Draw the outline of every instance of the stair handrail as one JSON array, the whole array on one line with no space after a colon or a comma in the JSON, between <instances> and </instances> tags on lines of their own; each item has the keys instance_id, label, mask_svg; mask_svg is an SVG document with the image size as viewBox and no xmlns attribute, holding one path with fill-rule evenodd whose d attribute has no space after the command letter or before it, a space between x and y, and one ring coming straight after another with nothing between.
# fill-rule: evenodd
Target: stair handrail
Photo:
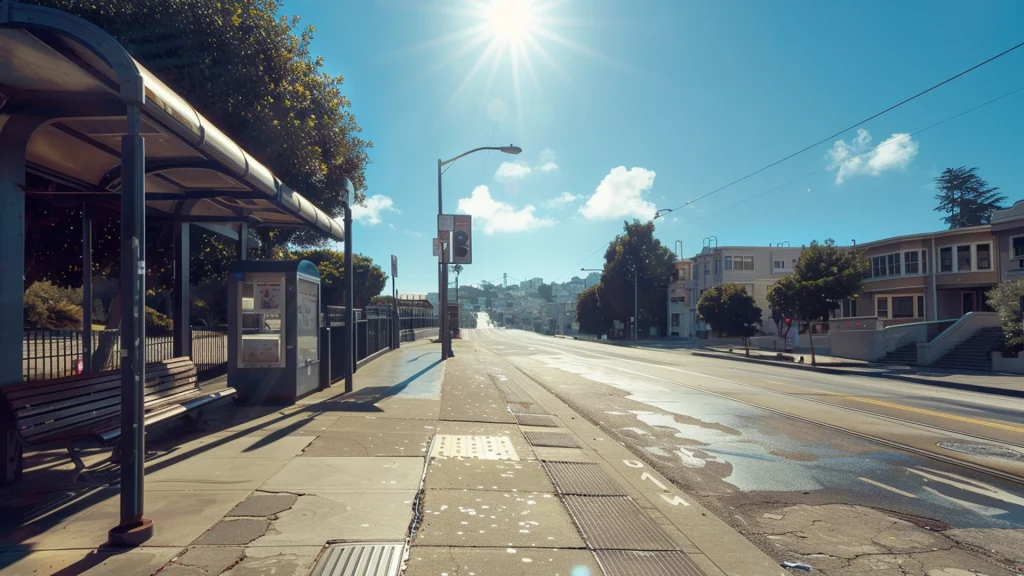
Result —
<instances>
[{"instance_id":1,"label":"stair handrail","mask_svg":"<svg viewBox=\"0 0 1024 576\"><path fill-rule=\"evenodd\" d=\"M917 343L918 364L924 366L932 364L954 348L968 339L982 328L1001 325L998 313L994 312L968 312L952 325L930 341ZM973 331L964 335L964 331L977 324Z\"/></svg>"}]
</instances>

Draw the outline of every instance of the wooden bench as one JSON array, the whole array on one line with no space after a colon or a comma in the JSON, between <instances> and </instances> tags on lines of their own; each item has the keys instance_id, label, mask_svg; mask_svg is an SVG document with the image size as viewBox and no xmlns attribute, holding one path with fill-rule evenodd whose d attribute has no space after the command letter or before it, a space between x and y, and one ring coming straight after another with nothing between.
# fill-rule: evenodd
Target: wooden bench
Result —
<instances>
[{"instance_id":1,"label":"wooden bench","mask_svg":"<svg viewBox=\"0 0 1024 576\"><path fill-rule=\"evenodd\" d=\"M63 445L74 463L77 477L82 475L86 468L79 451L82 446L114 446L113 459L117 459L121 429L121 375L119 370L86 375L78 375L54 380L34 381L0 389L4 412L14 420L14 434L19 447L9 463L7 477L16 478L22 473L21 454L24 448L39 450ZM186 415L198 418L202 409L218 401L234 397L237 391L229 387L206 393L199 388L195 366L189 358L176 358L146 366L144 396L144 426L148 427Z\"/></svg>"}]
</instances>

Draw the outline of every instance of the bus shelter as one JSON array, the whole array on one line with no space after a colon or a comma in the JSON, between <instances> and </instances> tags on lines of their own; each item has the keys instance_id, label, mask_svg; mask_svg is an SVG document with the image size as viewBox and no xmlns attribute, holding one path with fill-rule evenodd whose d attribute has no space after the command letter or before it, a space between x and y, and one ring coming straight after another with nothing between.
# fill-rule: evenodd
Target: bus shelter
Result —
<instances>
[{"instance_id":1,"label":"bus shelter","mask_svg":"<svg viewBox=\"0 0 1024 576\"><path fill-rule=\"evenodd\" d=\"M0 387L21 383L25 250L25 196L40 194L62 201L120 204L121 228L121 425L122 429L121 522L109 533L112 544L143 541L152 531L152 523L143 517L144 438L142 385L145 367L145 216L171 221L174 232L173 324L175 356L188 356L191 350L189 318L189 225L205 226L239 242L239 258L244 260L250 227L304 227L346 244L350 218L351 185L344 191L346 219L342 224L286 185L135 60L108 34L86 21L57 10L5 1L0 2L0 310L5 311L0 326ZM91 264L90 224L84 211L83 277L86 302L90 302ZM57 184L41 191L26 187L27 173ZM86 304L85 332L91 328Z\"/></svg>"}]
</instances>

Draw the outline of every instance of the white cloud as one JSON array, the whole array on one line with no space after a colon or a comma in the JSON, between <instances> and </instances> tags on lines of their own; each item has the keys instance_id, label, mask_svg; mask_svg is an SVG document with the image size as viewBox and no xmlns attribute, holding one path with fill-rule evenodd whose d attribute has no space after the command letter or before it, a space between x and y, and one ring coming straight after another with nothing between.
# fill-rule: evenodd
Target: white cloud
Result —
<instances>
[{"instance_id":1,"label":"white cloud","mask_svg":"<svg viewBox=\"0 0 1024 576\"><path fill-rule=\"evenodd\" d=\"M394 205L393 200L386 196L378 194L366 198L363 205L356 204L352 206L353 219L361 222L367 225L373 226L381 223L381 216L382 212L401 212Z\"/></svg>"},{"instance_id":2,"label":"white cloud","mask_svg":"<svg viewBox=\"0 0 1024 576\"><path fill-rule=\"evenodd\" d=\"M656 172L639 167L634 167L628 170L622 165L611 170L603 179L585 205L580 208L579 212L588 219L612 219L631 216L642 218L652 218L656 211L655 205L642 197L652 188Z\"/></svg>"},{"instance_id":3,"label":"white cloud","mask_svg":"<svg viewBox=\"0 0 1024 576\"><path fill-rule=\"evenodd\" d=\"M389 223L388 225L391 230L397 230L397 228L393 223Z\"/></svg>"},{"instance_id":4,"label":"white cloud","mask_svg":"<svg viewBox=\"0 0 1024 576\"><path fill-rule=\"evenodd\" d=\"M559 208L577 201L583 197L566 191L555 197L544 202L543 206L547 208Z\"/></svg>"},{"instance_id":5,"label":"white cloud","mask_svg":"<svg viewBox=\"0 0 1024 576\"><path fill-rule=\"evenodd\" d=\"M517 210L514 206L494 199L491 195L486 185L480 185L475 188L469 198L463 198L458 201L458 212L472 215L475 221L475 225L479 225L485 234L493 234L499 232L521 232L530 231L554 225L555 221L549 218L539 218L535 216L536 206L529 205Z\"/></svg>"},{"instance_id":6,"label":"white cloud","mask_svg":"<svg viewBox=\"0 0 1024 576\"><path fill-rule=\"evenodd\" d=\"M404 234L418 238L424 238L425 234L422 233L417 231L407 230L403 230Z\"/></svg>"},{"instance_id":7,"label":"white cloud","mask_svg":"<svg viewBox=\"0 0 1024 576\"><path fill-rule=\"evenodd\" d=\"M495 173L494 178L500 181L507 181L521 179L530 174L532 170L529 165L513 162L502 162Z\"/></svg>"},{"instance_id":8,"label":"white cloud","mask_svg":"<svg viewBox=\"0 0 1024 576\"><path fill-rule=\"evenodd\" d=\"M906 168L917 154L919 145L908 133L895 133L876 147L871 148L871 135L866 129L859 129L855 138L849 144L844 140L837 140L825 156L830 162L827 168L831 170L837 168L836 183L841 184L849 177L860 174L878 176L884 171Z\"/></svg>"},{"instance_id":9,"label":"white cloud","mask_svg":"<svg viewBox=\"0 0 1024 576\"><path fill-rule=\"evenodd\" d=\"M558 166L556 163L556 156L553 150L549 149L545 149L540 152L538 162L537 169L542 172L548 173L557 170Z\"/></svg>"}]
</instances>

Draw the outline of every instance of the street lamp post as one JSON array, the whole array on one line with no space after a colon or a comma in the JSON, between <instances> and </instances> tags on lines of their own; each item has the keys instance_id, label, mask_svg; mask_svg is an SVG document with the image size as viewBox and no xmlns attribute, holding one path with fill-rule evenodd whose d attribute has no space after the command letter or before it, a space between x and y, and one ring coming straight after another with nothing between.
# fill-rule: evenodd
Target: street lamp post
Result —
<instances>
[{"instance_id":1,"label":"street lamp post","mask_svg":"<svg viewBox=\"0 0 1024 576\"><path fill-rule=\"evenodd\" d=\"M442 246L438 275L439 295L438 299L441 307L441 313L439 322L441 345L441 359L445 361L451 354L451 341L449 327L447 293L448 277L447 246ZM442 176L444 166L451 164L463 157L480 151L493 150L515 155L521 153L521 147L511 145L496 147L491 146L475 148L447 160L437 159L438 216L443 214Z\"/></svg>"}]
</instances>

